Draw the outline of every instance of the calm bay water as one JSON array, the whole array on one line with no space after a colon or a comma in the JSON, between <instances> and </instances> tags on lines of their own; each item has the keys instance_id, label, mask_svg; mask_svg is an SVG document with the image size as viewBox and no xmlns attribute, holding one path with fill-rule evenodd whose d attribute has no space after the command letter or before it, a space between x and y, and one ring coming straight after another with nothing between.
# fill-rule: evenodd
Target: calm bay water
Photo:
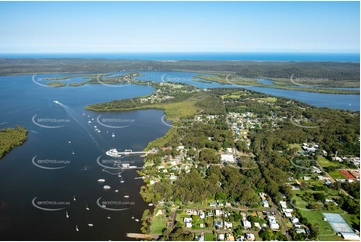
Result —
<instances>
[{"instance_id":1,"label":"calm bay water","mask_svg":"<svg viewBox=\"0 0 361 242\"><path fill-rule=\"evenodd\" d=\"M114 159L106 155L104 151L115 148L121 151L128 149L135 151L143 150L149 142L164 135L169 128L160 121L164 112L157 110L150 110L116 113L97 113L83 110L89 104L149 94L154 91L153 87L132 85L120 88L97 85L89 85L78 87L48 88L36 85L32 80L32 76L13 76L9 77L0 77L0 128L14 127L17 123L29 130L28 139L23 145L15 149L0 160L0 237L4 240L130 240L125 236L127 232L140 232L140 223L134 219L140 219L143 212L148 206L139 195L140 186L144 184L142 179L134 179L137 175L135 170L126 170L121 174L121 178L103 171L104 166L109 167L106 171L113 173L119 172L119 169L113 169ZM143 158L137 154L114 160L139 167L143 166ZM120 211L108 211L97 204L98 198L101 206L104 202L113 203L106 208L127 209ZM42 208L51 209L66 208L60 211L44 211L34 206L32 202ZM32 163L51 168L65 166L64 168L51 170L40 168ZM47 160L58 162L65 161L61 164L45 163L38 163ZM105 184L111 186L110 190L102 189ZM55 100L61 101L64 107L53 102ZM99 178L105 179L105 183L98 183ZM95 125L102 132L96 132ZM60 128L48 128L62 125ZM65 218L67 210L69 218ZM42 75L41 77L57 75ZM94 224L93 228L87 225ZM110 126L123 127L116 128Z\"/></svg>"},{"instance_id":2,"label":"calm bay water","mask_svg":"<svg viewBox=\"0 0 361 242\"><path fill-rule=\"evenodd\" d=\"M0 160L0 237L4 240L129 240L124 236L128 232L139 232L140 224L134 219L140 219L143 211L149 206L140 198L139 191L144 180L133 178L138 177L135 170L126 170L120 176L108 173L117 173L120 169L113 169L114 159L105 155L105 151L114 148L123 151L128 148L136 151L143 150L149 142L164 135L169 128L160 121L164 112L157 110L149 110L115 113L93 112L84 110L84 106L95 103L146 95L154 91L153 87L132 85L119 87L99 85L88 85L77 87L50 88L39 85L47 83L40 78L62 76L60 74L34 76L28 75L20 76L0 77L0 128L14 127L17 123L29 130L28 139L24 145L16 148ZM254 87L246 87L247 89L296 99L315 106L359 110L359 95L345 95L323 94ZM224 87L235 87L232 85L223 85L216 83L202 83L191 80L198 73L172 72L142 72L143 76L137 79L144 80L179 82L191 84L201 88ZM115 160L140 167L144 158L134 155ZM108 201L114 203L106 208L127 209L119 211L109 211L98 205ZM64 81L70 83L84 81L79 77ZM45 211L35 206L47 209L66 208L59 211ZM35 164L50 168L65 167L60 169L47 169L41 168ZM45 160L55 161L59 163L38 163ZM111 186L110 190L102 189L105 184ZM106 179L105 183L98 183L99 178ZM60 101L61 105L54 103L54 100ZM69 218L65 218L67 210ZM130 198L123 198L126 194ZM93 228L87 225L94 224ZM104 172L104 166L108 167ZM97 131L94 126L101 131Z\"/></svg>"}]
</instances>

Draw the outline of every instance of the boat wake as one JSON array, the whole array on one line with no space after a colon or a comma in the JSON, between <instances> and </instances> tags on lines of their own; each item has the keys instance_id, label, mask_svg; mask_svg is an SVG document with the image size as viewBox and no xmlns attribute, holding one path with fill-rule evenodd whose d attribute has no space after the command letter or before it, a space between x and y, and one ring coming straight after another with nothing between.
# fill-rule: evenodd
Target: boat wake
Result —
<instances>
[{"instance_id":1,"label":"boat wake","mask_svg":"<svg viewBox=\"0 0 361 242\"><path fill-rule=\"evenodd\" d=\"M76 121L88 134L95 144L101 151L105 152L100 146L99 144L94 137L91 132L92 130L86 125L82 122L80 117L78 117L78 116L71 108L64 104L58 101L54 101L55 103L59 105ZM100 138L105 142L107 142L97 133L96 133L99 137Z\"/></svg>"}]
</instances>

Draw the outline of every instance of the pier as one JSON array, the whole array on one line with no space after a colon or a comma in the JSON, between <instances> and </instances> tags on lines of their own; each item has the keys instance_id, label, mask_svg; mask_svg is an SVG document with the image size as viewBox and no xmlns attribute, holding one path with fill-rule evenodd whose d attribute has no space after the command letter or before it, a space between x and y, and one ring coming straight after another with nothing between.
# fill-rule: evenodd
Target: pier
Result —
<instances>
[{"instance_id":1,"label":"pier","mask_svg":"<svg viewBox=\"0 0 361 242\"><path fill-rule=\"evenodd\" d=\"M128 238L143 239L151 239L156 240L161 235L155 234L149 234L133 233L128 233L126 234Z\"/></svg>"}]
</instances>

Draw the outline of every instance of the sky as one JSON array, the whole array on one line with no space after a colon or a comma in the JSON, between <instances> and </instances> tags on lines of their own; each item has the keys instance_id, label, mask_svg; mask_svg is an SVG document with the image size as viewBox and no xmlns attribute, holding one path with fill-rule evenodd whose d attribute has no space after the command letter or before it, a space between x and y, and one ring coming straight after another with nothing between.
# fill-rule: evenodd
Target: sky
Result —
<instances>
[{"instance_id":1,"label":"sky","mask_svg":"<svg viewBox=\"0 0 361 242\"><path fill-rule=\"evenodd\" d=\"M354 2L0 2L0 53L93 53L154 52L349 52L360 53L360 2Z\"/></svg>"}]
</instances>

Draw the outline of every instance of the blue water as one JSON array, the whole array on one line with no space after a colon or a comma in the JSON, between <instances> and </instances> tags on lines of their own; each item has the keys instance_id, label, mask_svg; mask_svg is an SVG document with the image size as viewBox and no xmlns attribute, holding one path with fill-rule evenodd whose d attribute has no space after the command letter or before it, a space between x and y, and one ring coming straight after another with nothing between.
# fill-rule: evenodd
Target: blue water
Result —
<instances>
[{"instance_id":1,"label":"blue water","mask_svg":"<svg viewBox=\"0 0 361 242\"><path fill-rule=\"evenodd\" d=\"M167 60L223 60L258 61L322 61L345 62L360 62L360 53L307 53L303 52L287 53L220 53L178 53L172 52L174 53L52 53L32 53L14 54L0 53L0 58L94 58L117 59L126 59L131 60L135 59L142 60L160 60L158 61Z\"/></svg>"},{"instance_id":2,"label":"blue water","mask_svg":"<svg viewBox=\"0 0 361 242\"><path fill-rule=\"evenodd\" d=\"M144 185L143 180L133 178L138 176L135 170L124 171L121 175L125 183L120 183L120 178L105 172L97 162L99 156L102 163L113 159L105 155L106 150L113 148L123 151L128 148L136 151L143 150L149 142L164 135L169 128L162 121L163 112L159 110L148 110L125 112L93 112L84 110L84 105L151 94L155 90L150 86L129 85L120 88L101 85L87 85L76 87L51 88L38 85L32 81L32 75L0 77L0 129L20 125L29 130L28 139L23 145L17 147L0 160L0 203L0 240L50 240L101 240L129 240L125 234L129 232L138 233L141 226L140 222L136 222L132 217L140 219L144 210L149 208L139 195L140 186ZM36 197L36 201L46 201L69 202L65 207L70 217L66 219L65 210L48 212L35 208L31 201ZM34 165L32 160L36 155L36 159L65 160L69 161L65 168L57 170L42 169ZM131 202L130 209L122 211L108 211L95 204L100 196L102 201ZM120 158L131 165L142 166L144 158L133 156ZM60 76L56 74L38 75L33 79L43 85L41 78ZM107 185L111 186L111 190L104 190L103 185L96 181L101 178L105 179ZM37 123L48 126L64 126L59 128L48 128L39 126L32 122L35 114ZM105 127L96 121L101 113L100 121L109 126L127 126L123 128ZM66 82L84 81L80 76ZM38 120L62 120L55 123ZM43 205L47 208L57 208L57 206ZM60 101L62 105L55 104L54 100ZM94 125L98 127L101 132L96 132ZM79 232L74 229L78 224ZM124 196L128 194L129 198L125 200ZM75 194L77 201L72 201ZM95 227L88 227L89 222ZM85 209L87 203L90 210ZM106 120L117 120L111 122ZM109 170L115 172L120 170ZM116 194L115 189L119 190Z\"/></svg>"}]
</instances>

